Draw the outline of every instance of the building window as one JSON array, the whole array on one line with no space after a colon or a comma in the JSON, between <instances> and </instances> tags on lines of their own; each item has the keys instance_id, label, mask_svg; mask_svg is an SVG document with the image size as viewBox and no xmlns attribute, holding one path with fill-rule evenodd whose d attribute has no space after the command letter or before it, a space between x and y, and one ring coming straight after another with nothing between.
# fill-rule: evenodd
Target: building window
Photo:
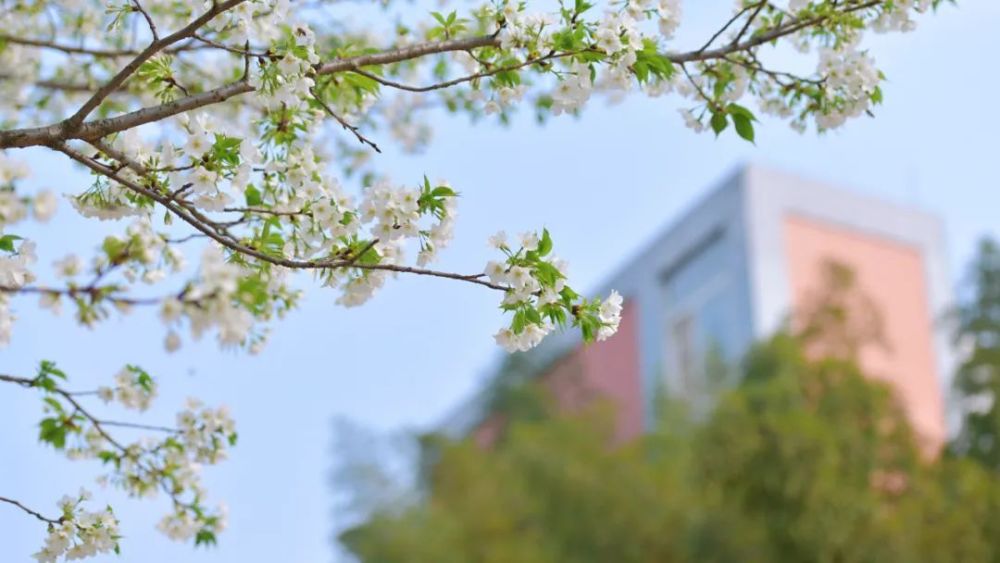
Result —
<instances>
[{"instance_id":1,"label":"building window","mask_svg":"<svg viewBox=\"0 0 1000 563\"><path fill-rule=\"evenodd\" d=\"M685 314L676 319L671 328L672 350L674 359L674 364L679 390L685 395L692 391L696 382L697 375L696 371L697 367L696 346L694 320L691 315Z\"/></svg>"}]
</instances>

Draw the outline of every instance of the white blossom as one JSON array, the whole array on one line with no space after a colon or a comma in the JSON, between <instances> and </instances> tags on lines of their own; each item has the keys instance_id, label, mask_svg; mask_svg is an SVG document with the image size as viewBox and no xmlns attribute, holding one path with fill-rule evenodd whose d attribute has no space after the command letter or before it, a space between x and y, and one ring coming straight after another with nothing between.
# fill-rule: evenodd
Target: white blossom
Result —
<instances>
[{"instance_id":1,"label":"white blossom","mask_svg":"<svg viewBox=\"0 0 1000 563\"><path fill-rule=\"evenodd\" d=\"M58 200L54 193L46 190L39 193L33 200L33 214L38 221L45 222L49 221L55 213L58 205Z\"/></svg>"}]
</instances>

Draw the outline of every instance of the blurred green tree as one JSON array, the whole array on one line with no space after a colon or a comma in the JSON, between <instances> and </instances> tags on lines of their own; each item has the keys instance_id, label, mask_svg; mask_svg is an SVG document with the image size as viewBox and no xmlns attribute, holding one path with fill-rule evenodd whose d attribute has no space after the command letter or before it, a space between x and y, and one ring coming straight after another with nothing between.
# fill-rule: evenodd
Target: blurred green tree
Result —
<instances>
[{"instance_id":1,"label":"blurred green tree","mask_svg":"<svg viewBox=\"0 0 1000 563\"><path fill-rule=\"evenodd\" d=\"M880 319L874 307L856 290L852 273L842 264L829 263L822 288L793 327L755 346L736 370L738 382L717 387L713 408L705 414L669 396L659 399L657 426L638 440L624 444L614 440L613 406L598 400L572 412L560 408L543 383L517 370L497 384L495 406L505 417L504 437L486 448L472 440L427 439L434 452L424 467L422 500L383 508L340 536L342 543L364 563L420 562L662 562L681 561L896 562L1000 561L1000 478L980 465L984 450L969 449L971 458L922 454L905 415L890 387L866 376L856 362L861 347L881 343ZM969 301L961 319L980 347L960 370L960 380L997 355L1000 284L997 247L983 244L977 266L976 301ZM1000 427L993 409L991 432ZM990 385L1000 384L994 368Z\"/></svg>"},{"instance_id":2,"label":"blurred green tree","mask_svg":"<svg viewBox=\"0 0 1000 563\"><path fill-rule=\"evenodd\" d=\"M811 358L799 338L783 333L756 347L744 365L744 382L722 396L706 420L695 422L678 414L684 409L665 409L661 425L634 443L615 444L610 406L598 404L584 410L510 419L505 439L486 449L470 441L437 442L436 463L429 469L423 501L380 512L340 536L343 543L363 561L375 563L406 562L473 562L820 561L992 561L1000 548L1000 488L992 475L963 459L922 459L905 417L886 386L868 379L849 359Z\"/></svg>"},{"instance_id":3,"label":"blurred green tree","mask_svg":"<svg viewBox=\"0 0 1000 563\"><path fill-rule=\"evenodd\" d=\"M1000 407L995 400L1000 392L1000 248L994 240L987 238L981 241L969 271L965 289L956 312L956 340L962 359L955 378L955 388L962 417L962 430L952 445L952 451L976 460L992 470L1000 470Z\"/></svg>"}]
</instances>

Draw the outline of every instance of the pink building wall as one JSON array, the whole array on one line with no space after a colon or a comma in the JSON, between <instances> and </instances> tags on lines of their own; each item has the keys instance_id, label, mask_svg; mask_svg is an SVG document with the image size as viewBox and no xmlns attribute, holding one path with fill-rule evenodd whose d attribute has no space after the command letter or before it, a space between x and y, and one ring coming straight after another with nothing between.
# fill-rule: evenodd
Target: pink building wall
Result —
<instances>
[{"instance_id":1,"label":"pink building wall","mask_svg":"<svg viewBox=\"0 0 1000 563\"><path fill-rule=\"evenodd\" d=\"M881 316L885 346L867 346L860 350L861 365L875 377L892 385L926 451L937 453L947 437L934 351L933 320L930 310L924 258L916 248L897 241L797 215L787 215L783 223L792 308L803 307L822 284L823 263L831 259L849 265L855 273L858 289L873 300Z\"/></svg>"},{"instance_id":2,"label":"pink building wall","mask_svg":"<svg viewBox=\"0 0 1000 563\"><path fill-rule=\"evenodd\" d=\"M643 430L643 400L639 366L638 333L638 313L633 301L625 301L619 330L613 338L577 348L556 362L540 379L551 392L558 406L570 410L583 407L595 400L608 400L614 409L616 426L615 439L620 442L639 436ZM501 413L492 413L472 431L472 437L480 446L487 447L495 443L503 431L507 421Z\"/></svg>"},{"instance_id":3,"label":"pink building wall","mask_svg":"<svg viewBox=\"0 0 1000 563\"><path fill-rule=\"evenodd\" d=\"M638 311L633 301L627 301L624 305L619 330L613 338L577 348L543 376L561 406L571 408L583 406L596 399L607 399L615 409L616 425L616 440L623 441L636 437L643 432L643 394L640 376L638 341Z\"/></svg>"}]
</instances>

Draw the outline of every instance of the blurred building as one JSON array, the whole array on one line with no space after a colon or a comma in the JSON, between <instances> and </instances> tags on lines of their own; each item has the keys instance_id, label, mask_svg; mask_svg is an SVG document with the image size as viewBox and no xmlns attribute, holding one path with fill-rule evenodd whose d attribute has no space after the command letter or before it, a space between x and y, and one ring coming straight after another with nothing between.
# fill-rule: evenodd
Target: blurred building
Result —
<instances>
[{"instance_id":1,"label":"blurred building","mask_svg":"<svg viewBox=\"0 0 1000 563\"><path fill-rule=\"evenodd\" d=\"M946 335L939 320L951 297L942 222L925 212L755 166L744 167L710 193L613 275L602 291L617 289L626 299L619 334L607 341L583 347L574 331L552 336L517 363L554 388L562 401L574 402L596 392L612 399L618 407L618 435L624 439L641 433L653 420L654 399L660 389L673 396L698 398L709 383L714 361L723 366L736 364L753 342L775 332L822 290L824 269L831 261L851 268L857 288L867 296L880 318L881 346L866 346L859 353L865 371L892 384L924 445L935 450L946 438L944 402L952 360ZM462 408L447 425L453 431L488 442L503 425L502 417L491 416L489 401L484 395Z\"/></svg>"}]
</instances>

